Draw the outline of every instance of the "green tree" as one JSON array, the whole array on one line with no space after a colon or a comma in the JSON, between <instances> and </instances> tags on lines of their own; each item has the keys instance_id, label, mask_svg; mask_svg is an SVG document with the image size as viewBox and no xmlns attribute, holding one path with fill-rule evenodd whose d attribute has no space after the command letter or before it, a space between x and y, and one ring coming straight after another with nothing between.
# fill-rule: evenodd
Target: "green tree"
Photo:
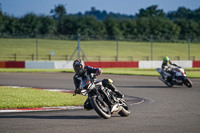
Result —
<instances>
[{"instance_id":1,"label":"green tree","mask_svg":"<svg viewBox=\"0 0 200 133\"><path fill-rule=\"evenodd\" d=\"M64 27L61 33L61 34L68 35L77 35L78 33L77 34L78 24L78 18L74 16L70 15L68 15L68 16L64 18L63 23L63 27Z\"/></svg>"},{"instance_id":2,"label":"green tree","mask_svg":"<svg viewBox=\"0 0 200 133\"><path fill-rule=\"evenodd\" d=\"M15 34L19 33L20 29L19 26L20 28L20 24L18 19L14 17L6 16L4 16L4 28L3 32L7 34Z\"/></svg>"},{"instance_id":3,"label":"green tree","mask_svg":"<svg viewBox=\"0 0 200 133\"><path fill-rule=\"evenodd\" d=\"M2 32L4 27L3 19L4 15L3 17L3 13L0 6L0 34ZM1 3L0 5L1 7Z\"/></svg>"},{"instance_id":4,"label":"green tree","mask_svg":"<svg viewBox=\"0 0 200 133\"><path fill-rule=\"evenodd\" d=\"M20 20L20 29L21 33L30 35L34 35L38 32L39 24L38 18L37 15L36 15L33 13L27 13L26 15L21 18L20 18L19 22Z\"/></svg>"},{"instance_id":5,"label":"green tree","mask_svg":"<svg viewBox=\"0 0 200 133\"><path fill-rule=\"evenodd\" d=\"M157 36L178 36L180 32L180 28L172 21L166 18L162 17L141 17L143 18L139 18L136 20L137 24L137 30L139 35L148 36L152 35Z\"/></svg>"},{"instance_id":6,"label":"green tree","mask_svg":"<svg viewBox=\"0 0 200 133\"><path fill-rule=\"evenodd\" d=\"M56 21L50 17L48 16L47 16L42 15L38 17L38 22L39 20L38 25L39 23L38 32L40 34L52 34L56 32Z\"/></svg>"},{"instance_id":7,"label":"green tree","mask_svg":"<svg viewBox=\"0 0 200 133\"><path fill-rule=\"evenodd\" d=\"M166 18L160 17L156 17L154 18L150 18L150 22L151 32L152 35L161 36L178 36L180 32L180 28L172 21Z\"/></svg>"},{"instance_id":8,"label":"green tree","mask_svg":"<svg viewBox=\"0 0 200 133\"><path fill-rule=\"evenodd\" d=\"M200 21L200 6L199 8L193 11L193 19L196 21Z\"/></svg>"},{"instance_id":9,"label":"green tree","mask_svg":"<svg viewBox=\"0 0 200 133\"><path fill-rule=\"evenodd\" d=\"M159 7L157 5L153 5L149 7L148 7L145 9L141 8L143 9L140 9L138 14L135 15L138 17L153 17L157 16L164 17L165 15L164 11L161 9L156 9Z\"/></svg>"},{"instance_id":10,"label":"green tree","mask_svg":"<svg viewBox=\"0 0 200 133\"><path fill-rule=\"evenodd\" d=\"M62 21L64 17L65 17L67 13L64 5L60 4L61 5L55 6L56 7L49 12L52 14L53 18L57 20L58 21Z\"/></svg>"},{"instance_id":11,"label":"green tree","mask_svg":"<svg viewBox=\"0 0 200 133\"><path fill-rule=\"evenodd\" d=\"M89 16L84 16L86 17L79 18L78 24L78 28L77 32L87 36L95 36L104 35L105 33L105 28L102 22L97 20L95 17Z\"/></svg>"},{"instance_id":12,"label":"green tree","mask_svg":"<svg viewBox=\"0 0 200 133\"><path fill-rule=\"evenodd\" d=\"M147 35L151 35L152 34L151 31L150 22L150 18L148 17L142 17L137 19L136 18L137 30L137 34L139 35L146 36Z\"/></svg>"},{"instance_id":13,"label":"green tree","mask_svg":"<svg viewBox=\"0 0 200 133\"><path fill-rule=\"evenodd\" d=\"M138 33L137 28L137 24L135 20L125 19L127 20L124 20L120 21L120 29L123 33L122 32L123 36L133 36L137 35L137 31Z\"/></svg>"},{"instance_id":14,"label":"green tree","mask_svg":"<svg viewBox=\"0 0 200 133\"><path fill-rule=\"evenodd\" d=\"M92 16L77 17L69 15L70 16L65 17L65 18L63 22L64 28L62 34L63 34L67 35L65 34L71 35L71 34L75 35L80 34L83 36L96 36L96 37L100 35L104 35L105 33L105 28L102 22L103 21L100 21L96 20L96 18Z\"/></svg>"},{"instance_id":15,"label":"green tree","mask_svg":"<svg viewBox=\"0 0 200 133\"><path fill-rule=\"evenodd\" d=\"M97 20L102 20L107 16L107 12L106 11L102 11L102 12L98 10L95 9L95 7L91 7L91 11L87 11L85 12L85 16L95 16Z\"/></svg>"},{"instance_id":16,"label":"green tree","mask_svg":"<svg viewBox=\"0 0 200 133\"><path fill-rule=\"evenodd\" d=\"M188 9L184 7L179 7L177 11L171 11L167 13L167 17L172 20L175 20L180 18L191 19L193 15L191 14L193 14L192 10Z\"/></svg>"},{"instance_id":17,"label":"green tree","mask_svg":"<svg viewBox=\"0 0 200 133\"><path fill-rule=\"evenodd\" d=\"M61 5L55 6L56 7L49 12L51 13L53 18L57 21L57 33L59 34L63 34L64 32L64 27L65 29L64 24L64 18L65 18L67 13L64 5L60 4Z\"/></svg>"},{"instance_id":18,"label":"green tree","mask_svg":"<svg viewBox=\"0 0 200 133\"><path fill-rule=\"evenodd\" d=\"M185 19L178 19L174 22L180 27L181 31L180 29L180 35L186 38L191 37L189 36L195 37L199 37L200 33L199 26L199 24L193 20L188 20L184 18Z\"/></svg>"},{"instance_id":19,"label":"green tree","mask_svg":"<svg viewBox=\"0 0 200 133\"><path fill-rule=\"evenodd\" d=\"M114 36L122 36L123 33L122 32L120 29L119 21L118 21L115 19L111 17L108 18L103 21L105 26L107 35Z\"/></svg>"}]
</instances>

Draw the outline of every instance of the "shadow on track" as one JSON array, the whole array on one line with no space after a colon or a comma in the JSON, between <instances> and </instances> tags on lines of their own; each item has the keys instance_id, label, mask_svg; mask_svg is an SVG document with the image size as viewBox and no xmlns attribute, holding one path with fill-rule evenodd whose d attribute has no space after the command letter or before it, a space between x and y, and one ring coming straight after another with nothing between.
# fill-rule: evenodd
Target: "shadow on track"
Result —
<instances>
[{"instance_id":1,"label":"shadow on track","mask_svg":"<svg viewBox=\"0 0 200 133\"><path fill-rule=\"evenodd\" d=\"M20 115L16 116L0 116L0 118L15 119L16 118L17 119L21 118L34 119L103 119L101 117L97 116L83 116L79 115L75 116L29 116L23 115Z\"/></svg>"},{"instance_id":2,"label":"shadow on track","mask_svg":"<svg viewBox=\"0 0 200 133\"><path fill-rule=\"evenodd\" d=\"M116 87L127 88L145 88L149 89L147 88L161 89L182 89L186 88L187 90L187 87L185 86L175 86L171 87L165 86L118 86Z\"/></svg>"},{"instance_id":3,"label":"shadow on track","mask_svg":"<svg viewBox=\"0 0 200 133\"><path fill-rule=\"evenodd\" d=\"M168 88L170 87L164 86L118 86L116 87L129 88Z\"/></svg>"}]
</instances>

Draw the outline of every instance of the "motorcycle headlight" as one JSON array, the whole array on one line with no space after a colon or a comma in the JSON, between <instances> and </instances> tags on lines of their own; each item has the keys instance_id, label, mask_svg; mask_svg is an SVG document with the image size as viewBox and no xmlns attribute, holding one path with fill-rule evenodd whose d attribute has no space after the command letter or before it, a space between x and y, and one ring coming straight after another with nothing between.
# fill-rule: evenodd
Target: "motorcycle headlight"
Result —
<instances>
[{"instance_id":1,"label":"motorcycle headlight","mask_svg":"<svg viewBox=\"0 0 200 133\"><path fill-rule=\"evenodd\" d=\"M183 76L186 75L183 68L181 68L180 67L179 71L179 73L180 71Z\"/></svg>"}]
</instances>

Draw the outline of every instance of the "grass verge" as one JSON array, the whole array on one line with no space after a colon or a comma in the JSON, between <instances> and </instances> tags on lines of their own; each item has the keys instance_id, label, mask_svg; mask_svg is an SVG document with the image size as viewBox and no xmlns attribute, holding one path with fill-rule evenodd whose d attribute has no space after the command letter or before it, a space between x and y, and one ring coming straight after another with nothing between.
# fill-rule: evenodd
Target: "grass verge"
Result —
<instances>
[{"instance_id":1,"label":"grass verge","mask_svg":"<svg viewBox=\"0 0 200 133\"><path fill-rule=\"evenodd\" d=\"M103 68L103 73L111 74L130 75L137 75L154 76L159 76L159 75L155 69L146 69L130 68ZM6 68L2 68L1 67L0 72L30 72L28 73L35 72L74 72L74 70L70 69L22 69L14 68L16 69ZM185 69L187 74L187 77L194 78L200 78L200 68L192 68L190 69Z\"/></svg>"},{"instance_id":2,"label":"grass verge","mask_svg":"<svg viewBox=\"0 0 200 133\"><path fill-rule=\"evenodd\" d=\"M115 74L126 75L133 75L148 76L159 76L159 73L154 69L146 69L130 68L105 68L107 69L103 69L103 73ZM192 78L200 78L200 68L193 68L191 69L185 69L186 71L187 77Z\"/></svg>"},{"instance_id":3,"label":"grass verge","mask_svg":"<svg viewBox=\"0 0 200 133\"><path fill-rule=\"evenodd\" d=\"M80 95L73 96L73 95L68 93L54 92L36 89L27 88L23 88L5 87L0 87L0 109L19 108L25 108L44 107L49 107L64 106L83 105L83 104L87 97Z\"/></svg>"},{"instance_id":4,"label":"grass verge","mask_svg":"<svg viewBox=\"0 0 200 133\"><path fill-rule=\"evenodd\" d=\"M0 72L15 72L24 73L28 73L43 72L74 72L74 70L72 69L31 69L17 68L0 68Z\"/></svg>"}]
</instances>

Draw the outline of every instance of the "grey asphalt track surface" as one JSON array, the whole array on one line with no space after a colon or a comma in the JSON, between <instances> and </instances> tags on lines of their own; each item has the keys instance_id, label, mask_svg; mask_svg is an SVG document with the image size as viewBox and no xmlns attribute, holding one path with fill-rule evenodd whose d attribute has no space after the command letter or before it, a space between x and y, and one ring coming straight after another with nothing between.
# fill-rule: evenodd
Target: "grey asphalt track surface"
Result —
<instances>
[{"instance_id":1,"label":"grey asphalt track surface","mask_svg":"<svg viewBox=\"0 0 200 133\"><path fill-rule=\"evenodd\" d=\"M131 106L131 113L129 117L121 117L118 115L113 115L111 119L106 120L98 116L94 110L88 111L82 110L74 110L39 112L17 113L0 113L0 133L103 133L107 132L109 133L113 132L118 133L170 133L200 133L200 79L191 79L193 83L193 88L188 88L184 86L175 86L171 88L166 87L157 77L145 76L137 76L115 75L104 74L98 77L100 80L104 78L109 78L113 79L115 84L121 92L127 96L132 96L147 99L143 103ZM41 88L54 89L65 89L70 90L74 89L72 78L74 73L0 73L0 85L9 85Z\"/></svg>"}]
</instances>

